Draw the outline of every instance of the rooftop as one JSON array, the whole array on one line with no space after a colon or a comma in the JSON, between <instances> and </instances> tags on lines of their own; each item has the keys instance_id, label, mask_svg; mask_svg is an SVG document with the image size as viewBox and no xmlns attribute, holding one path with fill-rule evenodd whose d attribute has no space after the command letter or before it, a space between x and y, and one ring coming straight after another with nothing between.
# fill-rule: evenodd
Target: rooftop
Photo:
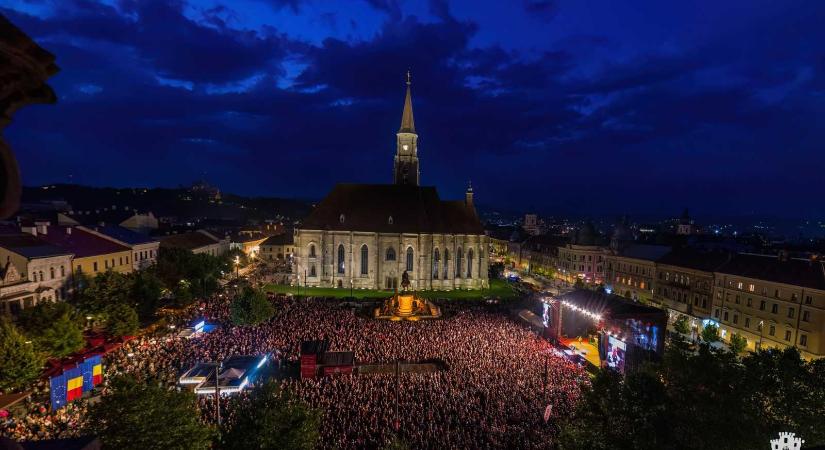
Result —
<instances>
[{"instance_id":1,"label":"rooftop","mask_svg":"<svg viewBox=\"0 0 825 450\"><path fill-rule=\"evenodd\" d=\"M170 248L180 248L188 250L192 250L203 247L216 244L220 242L219 239L207 232L200 230L191 232L170 235L159 237L161 247Z\"/></svg>"},{"instance_id":2,"label":"rooftop","mask_svg":"<svg viewBox=\"0 0 825 450\"><path fill-rule=\"evenodd\" d=\"M658 245L636 244L628 246L619 252L619 256L624 257L650 261L657 261L671 251L671 247Z\"/></svg>"},{"instance_id":3,"label":"rooftop","mask_svg":"<svg viewBox=\"0 0 825 450\"><path fill-rule=\"evenodd\" d=\"M607 318L615 318L623 316L658 314L666 314L665 310L631 301L617 295L600 292L584 289L579 289L557 297L559 300L571 303L585 310L600 314Z\"/></svg>"},{"instance_id":4,"label":"rooftop","mask_svg":"<svg viewBox=\"0 0 825 450\"><path fill-rule=\"evenodd\" d=\"M825 290L825 263L820 260L789 258L783 260L777 256L742 253L736 255L716 270L717 272L761 280L775 282L821 290Z\"/></svg>"},{"instance_id":5,"label":"rooftop","mask_svg":"<svg viewBox=\"0 0 825 450\"><path fill-rule=\"evenodd\" d=\"M294 244L294 234L291 232L286 232L281 234L272 236L268 238L260 244L261 246L284 245L290 245Z\"/></svg>"},{"instance_id":6,"label":"rooftop","mask_svg":"<svg viewBox=\"0 0 825 450\"><path fill-rule=\"evenodd\" d=\"M12 234L0 235L0 247L30 259L41 258L65 255L71 255L71 252L31 235L22 233Z\"/></svg>"},{"instance_id":7,"label":"rooftop","mask_svg":"<svg viewBox=\"0 0 825 450\"><path fill-rule=\"evenodd\" d=\"M731 258L731 253L726 251L705 250L690 248L676 248L659 259L658 263L709 272L714 272L723 264Z\"/></svg>"},{"instance_id":8,"label":"rooftop","mask_svg":"<svg viewBox=\"0 0 825 450\"><path fill-rule=\"evenodd\" d=\"M47 226L47 233L43 234L38 233L38 238L74 254L76 258L113 253L124 251L130 251L129 247L127 247L79 228L66 227L60 226Z\"/></svg>"},{"instance_id":9,"label":"rooftop","mask_svg":"<svg viewBox=\"0 0 825 450\"><path fill-rule=\"evenodd\" d=\"M157 242L157 239L152 238L117 225L107 225L103 226L90 226L88 228L111 238L130 245L136 245Z\"/></svg>"}]
</instances>

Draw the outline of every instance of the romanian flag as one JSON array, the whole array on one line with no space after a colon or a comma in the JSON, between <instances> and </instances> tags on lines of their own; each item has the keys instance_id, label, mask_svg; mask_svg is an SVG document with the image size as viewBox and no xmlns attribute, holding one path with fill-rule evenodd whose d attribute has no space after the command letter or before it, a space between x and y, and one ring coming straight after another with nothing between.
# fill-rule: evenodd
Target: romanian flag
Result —
<instances>
[{"instance_id":1,"label":"romanian flag","mask_svg":"<svg viewBox=\"0 0 825 450\"><path fill-rule=\"evenodd\" d=\"M83 390L83 379L82 374L79 374L75 376L67 376L66 380L67 385L66 401L72 401L81 397Z\"/></svg>"},{"instance_id":2,"label":"romanian flag","mask_svg":"<svg viewBox=\"0 0 825 450\"><path fill-rule=\"evenodd\" d=\"M97 363L97 364L93 366L93 385L97 385L101 383L103 379L102 370L102 365L101 363Z\"/></svg>"}]
</instances>

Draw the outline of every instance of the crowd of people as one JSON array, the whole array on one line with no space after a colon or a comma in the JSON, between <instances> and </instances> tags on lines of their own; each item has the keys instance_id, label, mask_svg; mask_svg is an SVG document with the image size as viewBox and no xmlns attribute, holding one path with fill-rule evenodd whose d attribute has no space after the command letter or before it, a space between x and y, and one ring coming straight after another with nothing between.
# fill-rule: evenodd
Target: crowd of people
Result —
<instances>
[{"instance_id":1,"label":"crowd of people","mask_svg":"<svg viewBox=\"0 0 825 450\"><path fill-rule=\"evenodd\" d=\"M332 351L354 351L357 364L390 364L401 362L438 361L443 370L426 373L387 373L339 375L314 379L283 379L282 386L292 401L302 401L322 411L321 448L383 448L395 435L409 443L412 448L500 448L516 444L520 448L546 448L552 446L558 417L570 414L577 400L581 383L588 381L583 369L561 357L548 343L504 315L477 307L463 308L443 319L417 322L397 322L374 320L334 301L324 299L276 297L276 314L269 322L253 327L235 327L229 323L229 299L220 295L194 307L181 321L189 321L198 315L219 326L213 331L190 340L174 336L137 338L105 358L105 377L126 374L173 387L181 373L198 361L213 361L236 355L271 353L280 364L295 365L299 360L302 341L328 339ZM0 420L0 434L22 440L72 436L77 433L82 419L83 401L56 412L43 411L16 419ZM214 404L205 397L200 404L209 418ZM231 408L235 402L226 402L224 408ZM549 410L550 418L545 422L544 413ZM224 416L231 419L231 409Z\"/></svg>"}]
</instances>

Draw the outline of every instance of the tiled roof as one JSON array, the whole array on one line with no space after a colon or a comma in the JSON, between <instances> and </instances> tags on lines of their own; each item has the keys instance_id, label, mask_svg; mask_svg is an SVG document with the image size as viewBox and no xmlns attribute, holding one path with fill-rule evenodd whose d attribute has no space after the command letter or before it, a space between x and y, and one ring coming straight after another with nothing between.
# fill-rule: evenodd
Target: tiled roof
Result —
<instances>
[{"instance_id":1,"label":"tiled roof","mask_svg":"<svg viewBox=\"0 0 825 450\"><path fill-rule=\"evenodd\" d=\"M125 228L120 226L112 225L107 225L105 226L91 226L88 228L124 243L131 245L147 244L148 243L156 242L158 240Z\"/></svg>"},{"instance_id":2,"label":"tiled roof","mask_svg":"<svg viewBox=\"0 0 825 450\"><path fill-rule=\"evenodd\" d=\"M194 232L183 233L160 237L160 244L162 248L182 248L187 250L191 250L219 243L219 240L210 234L202 231L192 231Z\"/></svg>"},{"instance_id":3,"label":"tiled roof","mask_svg":"<svg viewBox=\"0 0 825 450\"><path fill-rule=\"evenodd\" d=\"M679 248L672 251L660 258L657 263L709 272L714 272L723 264L731 258L731 253L726 251L710 251L688 248Z\"/></svg>"},{"instance_id":4,"label":"tiled roof","mask_svg":"<svg viewBox=\"0 0 825 450\"><path fill-rule=\"evenodd\" d=\"M447 233L483 235L484 230L473 208L466 206L463 201L442 201L434 187L424 187L405 185L338 184L332 191L312 212L302 223L301 229L398 233Z\"/></svg>"},{"instance_id":5,"label":"tiled roof","mask_svg":"<svg viewBox=\"0 0 825 450\"><path fill-rule=\"evenodd\" d=\"M650 261L657 261L671 251L671 247L667 246L640 244L634 244L626 247L619 254L619 256Z\"/></svg>"},{"instance_id":6,"label":"tiled roof","mask_svg":"<svg viewBox=\"0 0 825 450\"><path fill-rule=\"evenodd\" d=\"M64 255L71 255L72 252L51 244L43 239L27 234L20 233L16 234L0 235L0 247L4 248L8 250L30 259Z\"/></svg>"},{"instance_id":7,"label":"tiled roof","mask_svg":"<svg viewBox=\"0 0 825 450\"><path fill-rule=\"evenodd\" d=\"M89 256L100 255L124 251L129 251L130 248L78 228L56 226L48 226L46 234L37 234L39 238L74 254L76 258L80 258Z\"/></svg>"},{"instance_id":8,"label":"tiled roof","mask_svg":"<svg viewBox=\"0 0 825 450\"><path fill-rule=\"evenodd\" d=\"M268 238L260 244L261 246L284 245L290 245L294 244L294 234L291 232L287 232L279 235L275 235Z\"/></svg>"},{"instance_id":9,"label":"tiled roof","mask_svg":"<svg viewBox=\"0 0 825 450\"><path fill-rule=\"evenodd\" d=\"M791 258L782 261L778 256L750 254L736 254L732 259L717 269L717 272L721 273L774 282L821 290L825 290L825 266L822 261Z\"/></svg>"}]
</instances>

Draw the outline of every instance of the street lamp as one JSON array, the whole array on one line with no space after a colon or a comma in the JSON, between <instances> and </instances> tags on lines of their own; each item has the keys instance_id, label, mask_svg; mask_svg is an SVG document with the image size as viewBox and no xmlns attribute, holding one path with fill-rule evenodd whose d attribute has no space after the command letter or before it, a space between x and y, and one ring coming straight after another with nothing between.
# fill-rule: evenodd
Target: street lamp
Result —
<instances>
[{"instance_id":1,"label":"street lamp","mask_svg":"<svg viewBox=\"0 0 825 450\"><path fill-rule=\"evenodd\" d=\"M351 285L350 293L350 297L352 301L353 295L353 289L354 279L351 278L350 281L350 287Z\"/></svg>"},{"instance_id":2,"label":"street lamp","mask_svg":"<svg viewBox=\"0 0 825 450\"><path fill-rule=\"evenodd\" d=\"M239 278L239 268L240 260L239 256L236 256L235 258L236 274L236 278Z\"/></svg>"},{"instance_id":3,"label":"street lamp","mask_svg":"<svg viewBox=\"0 0 825 450\"><path fill-rule=\"evenodd\" d=\"M761 351L763 336L763 332L764 320L760 320L759 324L760 336L759 344L759 348Z\"/></svg>"}]
</instances>

